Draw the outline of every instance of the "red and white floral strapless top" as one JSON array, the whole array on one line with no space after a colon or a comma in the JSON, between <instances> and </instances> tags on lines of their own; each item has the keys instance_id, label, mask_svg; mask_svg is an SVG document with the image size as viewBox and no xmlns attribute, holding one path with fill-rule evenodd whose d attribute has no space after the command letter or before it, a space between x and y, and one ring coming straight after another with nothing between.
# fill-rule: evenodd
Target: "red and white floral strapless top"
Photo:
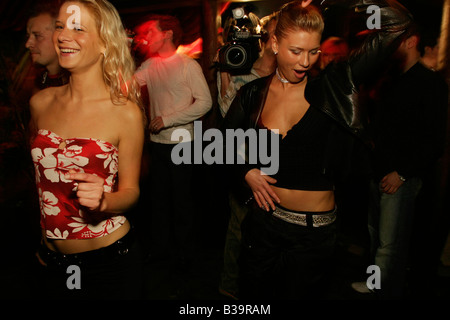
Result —
<instances>
[{"instance_id":1,"label":"red and white floral strapless top","mask_svg":"<svg viewBox=\"0 0 450 320\"><path fill-rule=\"evenodd\" d=\"M84 209L79 203L76 194L76 182L65 179L65 174L71 169L78 171L97 175L105 180L104 192L112 192L116 181L118 169L118 149L110 143L96 139L84 138L63 139L56 134L47 130L39 130L37 135L31 146L31 152L36 174L36 180L39 197L41 216L41 226L46 232L47 238L56 239L87 239L105 236L111 233L124 224L127 219L123 216L117 216L103 221L96 225L88 224L83 220Z\"/></svg>"}]
</instances>

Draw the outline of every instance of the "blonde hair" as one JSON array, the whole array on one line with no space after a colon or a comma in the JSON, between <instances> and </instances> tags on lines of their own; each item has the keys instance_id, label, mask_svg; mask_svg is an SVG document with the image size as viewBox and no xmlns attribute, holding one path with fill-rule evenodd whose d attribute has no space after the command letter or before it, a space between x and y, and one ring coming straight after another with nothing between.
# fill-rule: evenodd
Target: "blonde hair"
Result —
<instances>
[{"instance_id":1,"label":"blonde hair","mask_svg":"<svg viewBox=\"0 0 450 320\"><path fill-rule=\"evenodd\" d=\"M284 38L288 32L301 30L309 32L317 32L321 35L324 29L324 20L319 10L314 5L309 5L306 7L302 7L302 1L293 1L284 5L280 10L278 14L278 20L275 32L275 36L279 39Z\"/></svg>"},{"instance_id":2,"label":"blonde hair","mask_svg":"<svg viewBox=\"0 0 450 320\"><path fill-rule=\"evenodd\" d=\"M133 76L135 71L135 64L130 52L127 35L122 23L121 19L115 7L109 2L105 0L67 0L63 2L77 2L83 5L90 10L96 23L98 34L106 49L104 53L103 64L103 77L106 84L110 89L112 102L116 104L124 104L129 100L135 103L142 108L140 96L140 88Z\"/></svg>"}]
</instances>

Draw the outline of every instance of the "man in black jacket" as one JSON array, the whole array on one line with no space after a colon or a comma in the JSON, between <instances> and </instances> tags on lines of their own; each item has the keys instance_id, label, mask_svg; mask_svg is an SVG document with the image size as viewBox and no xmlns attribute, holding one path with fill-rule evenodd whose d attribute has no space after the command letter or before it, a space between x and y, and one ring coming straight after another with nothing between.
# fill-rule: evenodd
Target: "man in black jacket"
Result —
<instances>
[{"instance_id":1,"label":"man in black jacket","mask_svg":"<svg viewBox=\"0 0 450 320\"><path fill-rule=\"evenodd\" d=\"M430 70L420 63L420 53L418 49L420 38L417 28L413 26L403 40L394 56L395 60L387 78L377 90L371 122L374 146L372 158L373 177L370 188L371 193L369 208L369 231L371 238L371 247L375 265L380 268L381 282L379 293L382 298L403 298L405 293L406 270L408 261L408 249L410 245L416 199L421 188L424 174L431 169L442 154L444 146L448 92L447 84L437 73ZM427 219L427 215L422 215L422 219Z\"/></svg>"}]
</instances>

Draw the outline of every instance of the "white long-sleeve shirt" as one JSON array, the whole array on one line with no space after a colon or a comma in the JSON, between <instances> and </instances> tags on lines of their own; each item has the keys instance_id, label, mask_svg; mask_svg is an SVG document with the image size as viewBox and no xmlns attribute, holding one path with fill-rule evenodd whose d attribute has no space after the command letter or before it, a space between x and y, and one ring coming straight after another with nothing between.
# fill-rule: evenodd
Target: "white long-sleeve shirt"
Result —
<instances>
[{"instance_id":1,"label":"white long-sleeve shirt","mask_svg":"<svg viewBox=\"0 0 450 320\"><path fill-rule=\"evenodd\" d=\"M135 74L136 79L141 86L147 85L149 96L149 114L150 120L161 115L165 128L157 134L150 134L150 141L167 144L174 144L179 141L171 141L172 132L177 129L187 129L190 133L191 141L194 137L194 129L193 122L201 117L211 109L212 105L212 101L211 94L202 70L199 64L193 59L183 54L177 53L167 58L153 57L148 59L139 67Z\"/></svg>"},{"instance_id":2,"label":"white long-sleeve shirt","mask_svg":"<svg viewBox=\"0 0 450 320\"><path fill-rule=\"evenodd\" d=\"M218 102L220 110L222 117L224 117L228 111L238 91L241 87L247 83L252 81L260 77L254 68L252 68L249 74L235 75L230 77L230 81L223 98L221 94L222 86L222 80L220 76L220 72L217 73L217 85L219 94L218 95Z\"/></svg>"}]
</instances>

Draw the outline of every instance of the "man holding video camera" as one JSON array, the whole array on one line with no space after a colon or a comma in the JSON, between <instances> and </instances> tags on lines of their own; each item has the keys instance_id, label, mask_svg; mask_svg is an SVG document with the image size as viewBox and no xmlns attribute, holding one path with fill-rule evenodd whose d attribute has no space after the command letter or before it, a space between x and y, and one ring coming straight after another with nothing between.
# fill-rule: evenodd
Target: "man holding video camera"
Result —
<instances>
[{"instance_id":1,"label":"man holding video camera","mask_svg":"<svg viewBox=\"0 0 450 320\"><path fill-rule=\"evenodd\" d=\"M261 34L253 38L248 38L235 42L229 42L220 49L219 56L219 68L217 80L219 93L218 96L218 102L222 117L225 116L238 90L245 84L258 78L270 75L275 71L276 65L276 60L275 55L272 49L272 36L275 30L277 19L275 14L263 18L257 23L261 25ZM219 292L236 300L238 296L238 288L239 268L237 262L240 250L241 230L241 224L247 213L247 206L233 193L229 193L230 219L226 236L226 240L224 254L224 265L219 286ZM246 42L254 47L258 43L256 61L251 55L254 49L247 49L247 52L243 52L245 46L240 46L241 42ZM261 40L261 49L259 46L259 37ZM256 37L258 41L254 43Z\"/></svg>"},{"instance_id":2,"label":"man holding video camera","mask_svg":"<svg viewBox=\"0 0 450 320\"><path fill-rule=\"evenodd\" d=\"M276 65L275 56L271 47L271 40L276 24L276 15L270 15L260 20L253 14L249 12L247 20L245 15L240 19L232 19L230 24L237 24L239 20L252 22L239 28L237 25L230 26L229 31L225 30L224 36L229 39L226 44L219 50L219 70L217 79L218 89L219 90L218 101L221 114L224 118L237 92L241 86L260 77L267 76L274 72ZM256 29L261 28L261 33Z\"/></svg>"}]
</instances>

